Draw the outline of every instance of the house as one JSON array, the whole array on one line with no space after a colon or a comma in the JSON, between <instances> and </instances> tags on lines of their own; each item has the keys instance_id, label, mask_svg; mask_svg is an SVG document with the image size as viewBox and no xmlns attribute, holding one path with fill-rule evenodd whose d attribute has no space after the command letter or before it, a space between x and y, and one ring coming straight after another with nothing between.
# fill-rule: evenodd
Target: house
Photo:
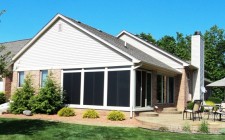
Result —
<instances>
[{"instance_id":1,"label":"house","mask_svg":"<svg viewBox=\"0 0 225 140\"><path fill-rule=\"evenodd\" d=\"M5 51L4 52L0 52L0 55L7 51L11 52L10 57L8 59L10 59L16 54L24 47L27 42L29 42L30 39L23 39L25 40L21 40L9 42L0 43L0 46L4 46L5 47ZM0 92L2 91L6 92L7 97L9 98L10 96L11 90L11 86L12 78L10 75L9 77L1 79L0 80ZM12 63L9 64L9 69L12 69ZM11 61L9 60L9 61L7 60L9 62Z\"/></svg>"},{"instance_id":2,"label":"house","mask_svg":"<svg viewBox=\"0 0 225 140\"><path fill-rule=\"evenodd\" d=\"M88 108L106 110L119 110L129 112L131 118L134 111L145 111L152 110L154 105L162 109L166 107L177 107L178 110L183 110L188 100L197 99L203 99L204 94L202 94L201 88L204 84L204 42L201 37L199 32L192 36L192 59L191 63L182 60L168 53L156 46L126 31L122 31L117 37L113 36L80 22L62 15L58 14L27 43L21 49L12 59L13 62L11 66L13 71L11 82L11 93L23 84L24 77L29 73L33 76L34 82L34 86L37 88L41 87L47 75L51 71L57 81L67 93L67 103L70 107L79 108Z\"/></svg>"}]
</instances>

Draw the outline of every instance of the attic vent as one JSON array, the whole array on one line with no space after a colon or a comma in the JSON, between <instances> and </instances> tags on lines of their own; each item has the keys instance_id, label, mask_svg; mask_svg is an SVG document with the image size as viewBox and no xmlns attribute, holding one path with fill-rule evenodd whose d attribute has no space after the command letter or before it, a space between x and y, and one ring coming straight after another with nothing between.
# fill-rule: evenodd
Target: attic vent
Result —
<instances>
[{"instance_id":1,"label":"attic vent","mask_svg":"<svg viewBox=\"0 0 225 140\"><path fill-rule=\"evenodd\" d=\"M58 24L58 32L61 32L62 30L62 24L60 24L62 23Z\"/></svg>"},{"instance_id":2,"label":"attic vent","mask_svg":"<svg viewBox=\"0 0 225 140\"><path fill-rule=\"evenodd\" d=\"M78 21L76 22L80 23L82 22Z\"/></svg>"},{"instance_id":3,"label":"attic vent","mask_svg":"<svg viewBox=\"0 0 225 140\"><path fill-rule=\"evenodd\" d=\"M124 46L126 47L127 46L127 42L124 42Z\"/></svg>"},{"instance_id":4,"label":"attic vent","mask_svg":"<svg viewBox=\"0 0 225 140\"><path fill-rule=\"evenodd\" d=\"M102 32L102 30L98 29L99 32Z\"/></svg>"}]
</instances>

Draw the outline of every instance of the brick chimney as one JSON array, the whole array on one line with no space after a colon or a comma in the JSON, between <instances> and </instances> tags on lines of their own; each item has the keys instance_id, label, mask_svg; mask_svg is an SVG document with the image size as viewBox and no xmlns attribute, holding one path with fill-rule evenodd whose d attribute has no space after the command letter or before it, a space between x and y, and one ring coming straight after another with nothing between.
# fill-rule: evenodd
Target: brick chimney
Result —
<instances>
[{"instance_id":1,"label":"brick chimney","mask_svg":"<svg viewBox=\"0 0 225 140\"><path fill-rule=\"evenodd\" d=\"M204 88L204 41L202 37L201 36L201 32L197 30L191 38L191 64L196 67L199 68L193 72L193 90L193 100L199 100L199 99L203 100L204 98L204 94L202 88L203 86Z\"/></svg>"}]
</instances>

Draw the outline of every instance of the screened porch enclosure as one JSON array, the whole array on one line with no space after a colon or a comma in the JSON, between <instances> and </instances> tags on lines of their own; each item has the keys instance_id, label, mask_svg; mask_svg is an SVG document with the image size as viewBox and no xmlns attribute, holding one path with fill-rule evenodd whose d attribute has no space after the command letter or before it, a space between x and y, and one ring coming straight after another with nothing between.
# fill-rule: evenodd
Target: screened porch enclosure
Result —
<instances>
[{"instance_id":1,"label":"screened porch enclosure","mask_svg":"<svg viewBox=\"0 0 225 140\"><path fill-rule=\"evenodd\" d=\"M130 76L131 76L130 72L130 68L121 69L121 70L112 69L108 68L110 69L89 69L85 70L63 71L63 89L65 92L65 104L74 105L77 107L81 107L84 106L89 107L100 108L117 107L130 108Z\"/></svg>"}]
</instances>

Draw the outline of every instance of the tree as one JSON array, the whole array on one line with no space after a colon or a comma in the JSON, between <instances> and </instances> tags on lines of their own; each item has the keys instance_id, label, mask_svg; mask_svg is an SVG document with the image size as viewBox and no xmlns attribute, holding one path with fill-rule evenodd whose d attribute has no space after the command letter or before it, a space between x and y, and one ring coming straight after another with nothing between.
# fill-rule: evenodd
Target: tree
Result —
<instances>
[{"instance_id":1,"label":"tree","mask_svg":"<svg viewBox=\"0 0 225 140\"><path fill-rule=\"evenodd\" d=\"M10 74L10 71L7 67L8 64L11 56L11 54L10 56L11 52L6 50L5 45L4 47L1 43L0 45L0 81L3 77L4 78ZM4 10L0 11L0 16L2 16L6 11L7 10Z\"/></svg>"},{"instance_id":2,"label":"tree","mask_svg":"<svg viewBox=\"0 0 225 140\"><path fill-rule=\"evenodd\" d=\"M9 68L7 67L11 59L11 52L6 50L5 46L4 46L0 44L0 79L5 78L5 77L10 75L11 72Z\"/></svg>"},{"instance_id":3,"label":"tree","mask_svg":"<svg viewBox=\"0 0 225 140\"><path fill-rule=\"evenodd\" d=\"M32 96L34 95L35 91L35 90L32 83L31 75L30 75L26 76L26 77L24 81L24 85L23 83L22 88L18 88L15 92L12 97L12 101L14 101L10 103L10 112L14 113L15 114L21 114L24 110L28 110L30 109L29 102Z\"/></svg>"},{"instance_id":4,"label":"tree","mask_svg":"<svg viewBox=\"0 0 225 140\"><path fill-rule=\"evenodd\" d=\"M139 33L141 34L137 34L136 36L144 40L153 44L156 44L156 41L150 33L146 34L147 33Z\"/></svg>"},{"instance_id":5,"label":"tree","mask_svg":"<svg viewBox=\"0 0 225 140\"><path fill-rule=\"evenodd\" d=\"M165 35L165 36L160 39L157 41L157 45L163 49L164 50L172 54L175 54L176 46L176 41L174 37Z\"/></svg>"}]
</instances>

